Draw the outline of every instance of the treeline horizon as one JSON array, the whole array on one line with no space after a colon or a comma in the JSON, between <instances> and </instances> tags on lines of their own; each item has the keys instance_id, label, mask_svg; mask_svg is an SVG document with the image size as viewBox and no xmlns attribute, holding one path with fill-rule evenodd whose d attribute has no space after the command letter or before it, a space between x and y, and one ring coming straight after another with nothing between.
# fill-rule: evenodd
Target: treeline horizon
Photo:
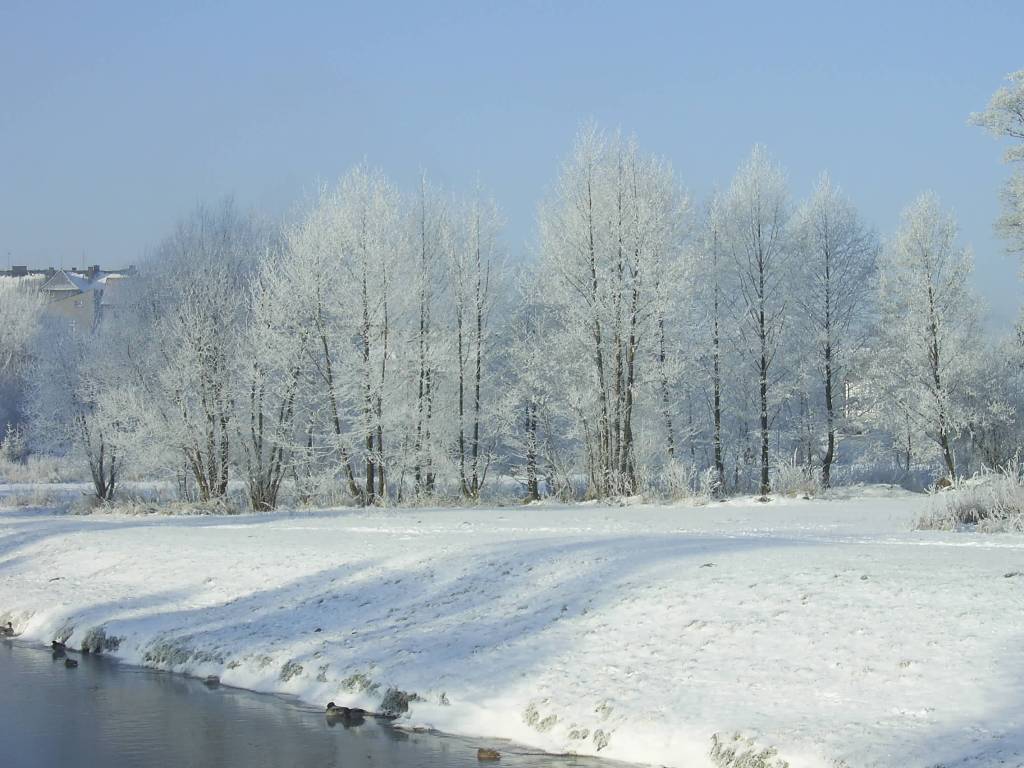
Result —
<instances>
[{"instance_id":1,"label":"treeline horizon","mask_svg":"<svg viewBox=\"0 0 1024 768\"><path fill-rule=\"evenodd\" d=\"M806 200L792 200L783 168L757 145L722 192L695 202L665 160L643 150L636 139L591 126L582 129L539 211L537 258L513 267L504 258L500 207L479 188L462 197L437 189L425 178L405 194L378 171L360 164L281 226L239 209L229 200L199 207L176 226L129 282L117 314L89 329L69 329L25 292L7 290L2 303L33 319L0 370L23 380L31 440L36 449L72 453L87 465L98 499L111 500L124 473L174 480L181 500L208 503L226 497L230 480L241 480L253 510L274 509L286 484L299 504L340 492L359 504L422 503L453 497L476 501L497 475L516 479L521 499L754 494L870 479L908 481L916 473L951 482L983 467L1006 466L1020 451L1024 396L1021 334L1014 327L996 335L981 328L978 299L970 287L971 254L958 244L956 223L934 194L924 192L904 209L898 231L883 241L826 173ZM1024 76L999 93L975 122L1006 136L1006 100L1024 90ZM999 226L1015 251L1015 220L1014 175Z\"/></svg>"}]
</instances>

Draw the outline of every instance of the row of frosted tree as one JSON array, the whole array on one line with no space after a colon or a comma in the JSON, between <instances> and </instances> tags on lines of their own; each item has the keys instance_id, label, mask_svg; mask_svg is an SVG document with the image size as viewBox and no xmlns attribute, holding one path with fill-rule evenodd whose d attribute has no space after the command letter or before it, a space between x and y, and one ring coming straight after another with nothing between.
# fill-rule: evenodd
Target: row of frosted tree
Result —
<instances>
[{"instance_id":1,"label":"row of frosted tree","mask_svg":"<svg viewBox=\"0 0 1024 768\"><path fill-rule=\"evenodd\" d=\"M185 501L215 502L237 481L255 510L331 499L366 504L477 500L485 493L528 499L772 492L798 478L818 486L859 479L951 478L1011 460L1020 444L1024 394L1020 340L984 332L970 279L971 255L958 245L955 221L931 193L908 204L898 230L883 241L826 175L804 201L793 201L782 169L758 146L723 191L696 205L666 162L643 151L634 140L589 127L579 135L539 213L537 258L512 264L503 250L499 209L482 191L458 199L423 181L404 194L378 172L358 166L284 225L272 225L227 203L199 209L180 223L128 286L118 309L92 329L45 328L33 362L32 421L36 438L85 458L99 498L110 499L124 475L171 480Z\"/></svg>"}]
</instances>

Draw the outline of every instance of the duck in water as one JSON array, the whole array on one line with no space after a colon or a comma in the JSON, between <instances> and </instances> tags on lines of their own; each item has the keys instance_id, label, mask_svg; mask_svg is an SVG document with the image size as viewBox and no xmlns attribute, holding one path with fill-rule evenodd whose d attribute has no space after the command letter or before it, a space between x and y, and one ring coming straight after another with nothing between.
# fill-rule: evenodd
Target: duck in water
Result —
<instances>
[{"instance_id":1,"label":"duck in water","mask_svg":"<svg viewBox=\"0 0 1024 768\"><path fill-rule=\"evenodd\" d=\"M352 726L357 726L362 724L367 713L363 710L359 708L353 708L338 706L333 701L328 703L325 712L326 716L329 721L338 721L347 727Z\"/></svg>"}]
</instances>

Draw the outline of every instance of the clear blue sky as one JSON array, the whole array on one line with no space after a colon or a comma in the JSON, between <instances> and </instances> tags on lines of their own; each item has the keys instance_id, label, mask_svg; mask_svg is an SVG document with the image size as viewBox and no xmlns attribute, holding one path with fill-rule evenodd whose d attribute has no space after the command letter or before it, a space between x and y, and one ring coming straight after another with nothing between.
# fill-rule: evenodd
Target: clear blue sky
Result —
<instances>
[{"instance_id":1,"label":"clear blue sky","mask_svg":"<svg viewBox=\"0 0 1024 768\"><path fill-rule=\"evenodd\" d=\"M1023 291L1014 262L991 231L1005 175L999 143L965 123L970 112L982 108L1007 72L1024 67L1024 2L605 3L583 2L254 3L54 2L3 0L0 4L0 257L6 262L49 265L134 263L194 203L233 193L240 202L278 214L364 158L407 186L421 168L449 188L468 190L478 175L506 211L508 250L516 257L532 248L536 208L579 126L588 119L637 134L643 147L670 158L684 184L698 197L725 184L755 142L762 142L787 167L795 197L806 195L819 171L828 169L883 235L894 230L900 209L922 189L933 188L959 218L963 241L976 249L978 284L999 320L1013 320Z\"/></svg>"}]
</instances>

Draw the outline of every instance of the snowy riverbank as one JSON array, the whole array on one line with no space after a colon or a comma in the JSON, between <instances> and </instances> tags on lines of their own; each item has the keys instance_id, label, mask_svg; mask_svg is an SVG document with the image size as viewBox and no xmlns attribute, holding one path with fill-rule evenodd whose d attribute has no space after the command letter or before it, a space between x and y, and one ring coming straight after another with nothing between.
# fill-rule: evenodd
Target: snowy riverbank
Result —
<instances>
[{"instance_id":1,"label":"snowy riverbank","mask_svg":"<svg viewBox=\"0 0 1024 768\"><path fill-rule=\"evenodd\" d=\"M472 735L507 738L538 747L685 768L705 766L902 766L1024 764L1024 654L1024 573L1024 537L910 531L927 499L874 493L850 500L733 502L705 507L536 506L525 508L371 511L351 510L238 517L65 516L42 510L0 510L0 616L28 639L45 642L69 634L70 647L96 642L101 627L110 653L131 662L200 675L214 674L232 685L378 709L389 687L416 695L401 723ZM738 762L727 753L778 749L761 762Z\"/></svg>"}]
</instances>

